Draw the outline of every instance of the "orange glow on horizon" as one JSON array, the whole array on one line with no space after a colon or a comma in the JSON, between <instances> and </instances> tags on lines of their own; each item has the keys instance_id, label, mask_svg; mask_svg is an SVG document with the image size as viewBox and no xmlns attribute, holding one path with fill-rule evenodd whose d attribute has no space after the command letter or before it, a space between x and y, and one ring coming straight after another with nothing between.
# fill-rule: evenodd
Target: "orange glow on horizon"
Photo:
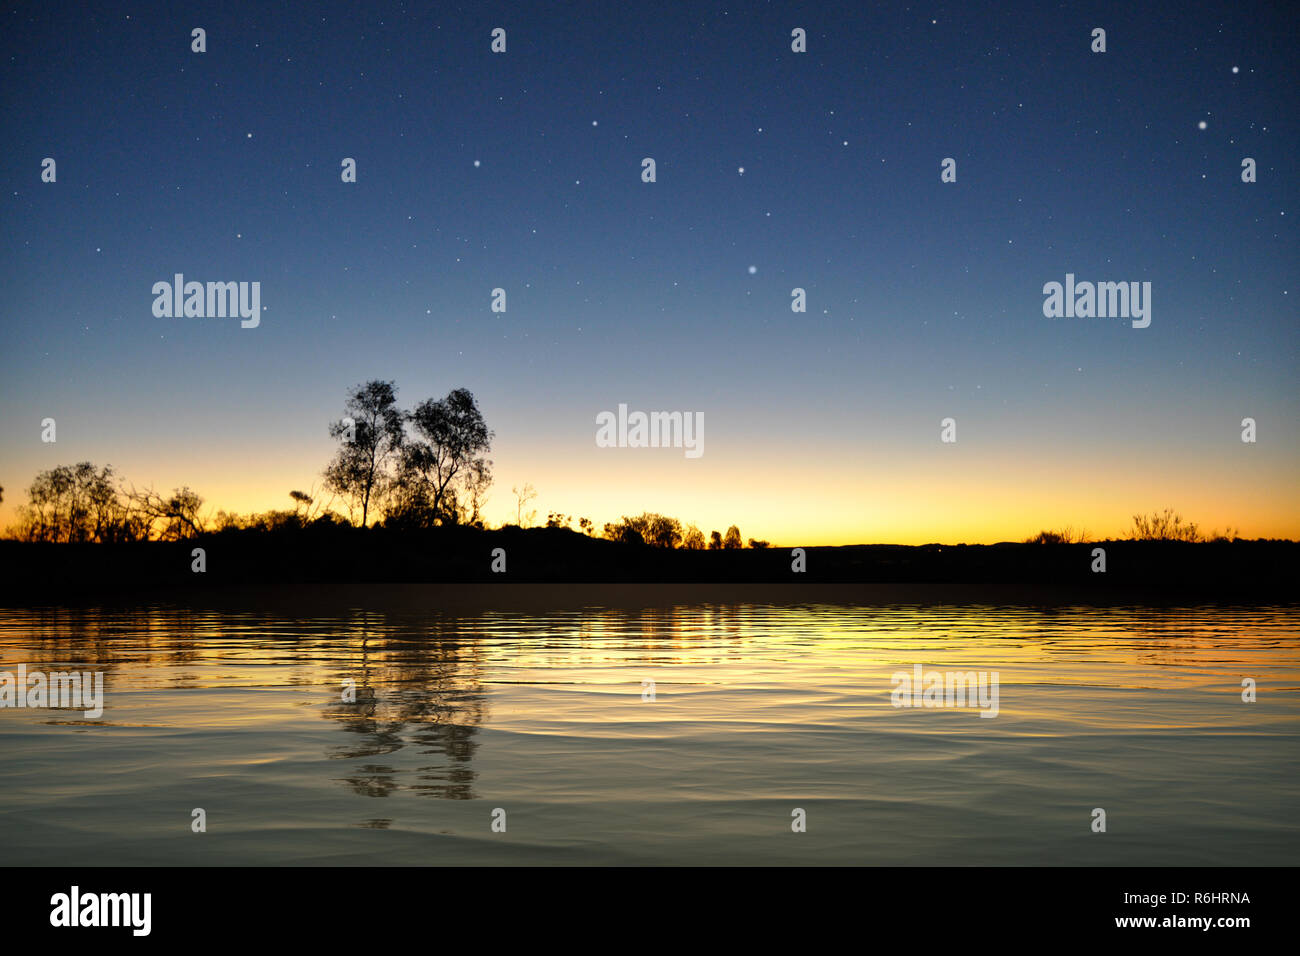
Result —
<instances>
[{"instance_id":1,"label":"orange glow on horizon","mask_svg":"<svg viewBox=\"0 0 1300 956\"><path fill-rule=\"evenodd\" d=\"M1139 464L1122 452L1094 455L1084 465L1072 460L999 459L963 453L960 457L923 454L908 462L848 461L815 470L799 458L763 459L727 451L685 463L679 452L579 454L567 459L557 449L532 449L521 455L494 454L494 482L483 514L491 527L515 522L516 504L510 486L533 483L539 495L525 510L536 510L535 524L544 524L549 511L593 520L598 535L606 522L650 510L696 524L705 534L737 524L744 539L764 539L779 547L859 544L988 543L1022 540L1042 530L1071 526L1097 539L1118 537L1130 526L1132 514L1172 507L1207 533L1232 527L1244 538L1300 538L1300 506L1289 460L1204 463L1178 460ZM46 467L81 460L110 463L129 482L162 490L188 484L205 498L205 513L291 510L290 489L321 491L320 469L330 450L323 442L319 448L295 448L293 457L246 449L169 457L166 463L146 453L111 456L98 449L5 463L1 477L0 527L11 526L33 475Z\"/></svg>"}]
</instances>

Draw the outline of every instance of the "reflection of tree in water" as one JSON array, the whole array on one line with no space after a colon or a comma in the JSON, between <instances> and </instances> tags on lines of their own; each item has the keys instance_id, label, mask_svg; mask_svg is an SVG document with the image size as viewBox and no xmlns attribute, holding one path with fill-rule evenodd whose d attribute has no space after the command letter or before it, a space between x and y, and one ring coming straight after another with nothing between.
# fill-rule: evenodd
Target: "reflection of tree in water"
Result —
<instances>
[{"instance_id":1,"label":"reflection of tree in water","mask_svg":"<svg viewBox=\"0 0 1300 956\"><path fill-rule=\"evenodd\" d=\"M349 646L360 644L337 682L340 687L349 677L356 682L356 702L337 700L323 714L355 737L326 754L333 759L377 758L413 745L420 755L441 758L413 769L415 783L399 780L399 769L384 763L366 763L341 780L359 794L384 798L399 788L446 799L472 799L475 774L471 764L478 745L476 735L486 716L486 696L482 689L477 643L437 629L406 633L378 624L363 612L355 623Z\"/></svg>"},{"instance_id":2,"label":"reflection of tree in water","mask_svg":"<svg viewBox=\"0 0 1300 956\"><path fill-rule=\"evenodd\" d=\"M226 609L143 608L34 609L21 624L29 646L22 654L29 668L65 669L71 666L105 671L106 720L120 679L131 689L174 690L288 685L330 695L323 714L342 732L325 755L347 761L344 782L359 794L383 797L399 789L447 799L472 799L476 775L473 765L487 709L483 678L492 661L504 660L542 669L587 661L637 668L663 663L717 663L736 659L759 624L746 607L702 606L656 608L586 608L527 615L488 611L473 617L406 616L358 612L348 617ZM356 682L356 701L342 701L340 687L349 678ZM639 686L639 668L628 680Z\"/></svg>"},{"instance_id":3,"label":"reflection of tree in water","mask_svg":"<svg viewBox=\"0 0 1300 956\"><path fill-rule=\"evenodd\" d=\"M144 668L143 676L176 688L204 686L191 676L175 673L171 668L202 662L204 643L221 634L222 619L185 609L70 607L44 607L32 609L23 624L33 646L23 662L31 670L87 670L104 672L106 693L114 689L115 677L124 668ZM106 696L106 707L111 705L111 695Z\"/></svg>"}]
</instances>

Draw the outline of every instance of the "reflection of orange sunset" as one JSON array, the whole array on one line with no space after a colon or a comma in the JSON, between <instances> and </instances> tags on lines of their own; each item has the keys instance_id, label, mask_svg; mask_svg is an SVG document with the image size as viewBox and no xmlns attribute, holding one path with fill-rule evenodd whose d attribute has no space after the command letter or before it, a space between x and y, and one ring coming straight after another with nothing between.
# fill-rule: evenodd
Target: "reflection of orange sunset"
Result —
<instances>
[{"instance_id":1,"label":"reflection of orange sunset","mask_svg":"<svg viewBox=\"0 0 1300 956\"><path fill-rule=\"evenodd\" d=\"M371 612L321 620L282 646L270 646L256 625L242 626L213 613L144 613L130 617L131 653L110 664L108 681L114 689L169 690L177 687L231 692L281 686L332 705L336 689L350 679L358 688L412 684L411 672L448 700L487 689L510 701L509 722L533 734L590 716L590 699L576 696L569 714L556 698L529 696L528 687L546 687L558 671L593 693L629 696L629 672L656 676L682 719L716 718L718 704L707 692L718 685L718 668L727 671L726 686L782 692L794 667L825 693L851 695L864 712L889 715L892 673L917 661L918 647L927 667L997 671L1014 720L1057 720L1065 710L1060 699L1033 697L1036 707L1026 707L1026 694L1056 685L1101 687L1158 693L1180 691L1218 694L1240 685L1240 674L1268 672L1281 685L1300 680L1296 659L1274 659L1272 641L1288 641L1289 610L1263 607L1236 621L1231 635L1198 631L1203 619L1195 610L1116 612L1109 619L1067 609L1048 619L1029 608L889 607L853 610L827 605L809 609L749 605L680 606L590 610L524 619L507 614L433 622ZM1099 711L1072 715L1098 729L1133 730L1133 715ZM301 704L285 702L283 709L222 714L232 725L283 719ZM94 611L65 614L60 626L109 626L116 618ZM212 714L201 702L195 711L173 714L174 726L211 727ZM1186 715L1174 708L1146 713L1143 726L1176 728ZM1095 644L1088 652L1075 642L1054 640L1066 632L1086 634ZM651 708L633 709L624 720L659 720ZM131 708L130 699L111 697L111 708ZM192 649L193 656L175 656L178 645ZM183 665L183 677L168 670Z\"/></svg>"}]
</instances>

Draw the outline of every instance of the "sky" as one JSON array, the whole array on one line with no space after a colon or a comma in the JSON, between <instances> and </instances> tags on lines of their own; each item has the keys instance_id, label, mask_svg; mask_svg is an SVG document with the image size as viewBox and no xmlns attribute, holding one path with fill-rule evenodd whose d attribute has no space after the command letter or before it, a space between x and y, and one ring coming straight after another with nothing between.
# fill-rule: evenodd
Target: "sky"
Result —
<instances>
[{"instance_id":1,"label":"sky","mask_svg":"<svg viewBox=\"0 0 1300 956\"><path fill-rule=\"evenodd\" d=\"M1298 14L1284 4L1187 4L1175 15L1128 4L809 4L298 4L16 4L0 20L0 286L0 527L8 525L38 471L83 460L110 465L136 486L194 487L214 510L290 508L289 490L319 488L348 388L371 379L394 379L403 407L467 387L495 433L489 522L514 520L513 486L535 486L533 509L607 521L648 510L783 545L1013 541L1066 524L1100 537L1120 534L1135 513L1172 507L1207 529L1231 526L1247 537L1300 537L1300 391L1297 387L1296 113ZM155 317L153 286L179 273L189 281L260 282L261 323L245 329L237 317ZM703 454L688 458L681 448L598 447L596 417L619 406L703 415ZM1151 282L1149 327L1112 317L1046 317L1044 285L1076 281ZM943 159L955 159L956 182L940 181ZM1256 182L1242 182L1243 158L1256 160ZM191 50L193 28L205 29L206 52ZM806 53L792 51L793 29L806 30ZM342 182L343 159L356 160L356 182ZM792 289L805 290L806 312L792 312ZM1256 442L1241 441L1245 417L1256 420ZM505 29L505 53L491 51L493 29ZM45 418L56 420L56 442L41 441ZM1106 52L1092 52L1094 28L1105 29ZM44 158L55 159L55 182L41 181ZM954 419L956 441L941 441L943 419Z\"/></svg>"}]
</instances>

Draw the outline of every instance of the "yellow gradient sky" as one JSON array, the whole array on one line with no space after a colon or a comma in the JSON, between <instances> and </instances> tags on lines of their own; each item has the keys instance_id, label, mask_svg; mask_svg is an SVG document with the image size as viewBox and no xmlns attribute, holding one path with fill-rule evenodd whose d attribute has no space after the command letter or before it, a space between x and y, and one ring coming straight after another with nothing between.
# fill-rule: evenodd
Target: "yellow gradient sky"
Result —
<instances>
[{"instance_id":1,"label":"yellow gradient sky","mask_svg":"<svg viewBox=\"0 0 1300 956\"><path fill-rule=\"evenodd\" d=\"M846 449L838 461L819 449L785 446L781 454L761 455L717 440L699 460L686 460L680 450L540 446L493 454L496 478L485 512L492 526L515 520L513 485L534 484L539 496L528 505L540 525L550 510L603 523L648 509L696 523L705 534L737 524L743 535L785 546L866 543L984 543L1022 539L1042 529L1071 525L1099 538L1120 535L1134 512L1174 508L1207 531L1233 526L1245 537L1300 538L1300 501L1294 480L1296 461L1272 447L1242 444L1217 457L1187 454L1144 460L1128 449L1077 457L1064 453L1045 456L1031 445L981 449L975 441L942 446L937 440L896 461L863 449ZM290 507L289 489L310 489L332 449L328 438L276 444L267 439L249 444L230 434L173 446L165 455L149 447L67 437L54 446L26 443L20 455L0 464L0 482L5 490L0 523L11 525L33 475L43 468L84 459L111 464L128 480L165 490L187 483L204 495L208 510L256 511Z\"/></svg>"}]
</instances>

